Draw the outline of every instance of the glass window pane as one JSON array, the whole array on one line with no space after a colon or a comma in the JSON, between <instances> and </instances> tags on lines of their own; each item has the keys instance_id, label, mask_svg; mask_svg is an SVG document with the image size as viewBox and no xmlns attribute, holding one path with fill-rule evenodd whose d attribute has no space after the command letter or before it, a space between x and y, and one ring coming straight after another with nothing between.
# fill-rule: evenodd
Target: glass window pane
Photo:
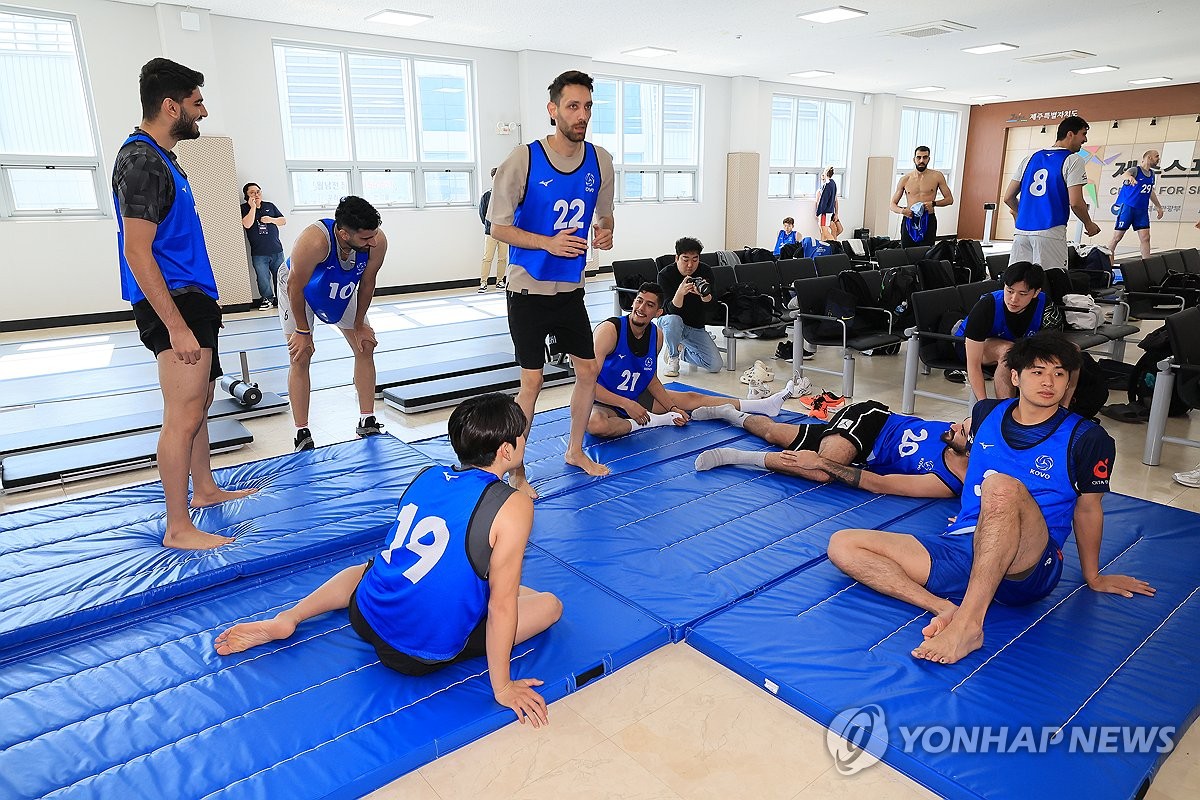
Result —
<instances>
[{"instance_id":1,"label":"glass window pane","mask_svg":"<svg viewBox=\"0 0 1200 800\"><path fill-rule=\"evenodd\" d=\"M821 167L821 137L819 128L820 120L820 104L814 101L797 100L797 127L795 161L793 166L804 167Z\"/></svg>"},{"instance_id":2,"label":"glass window pane","mask_svg":"<svg viewBox=\"0 0 1200 800\"><path fill-rule=\"evenodd\" d=\"M933 146L933 167L944 170L952 168L954 164L957 147L957 127L958 115L951 112L942 112L939 116L936 137Z\"/></svg>"},{"instance_id":3,"label":"glass window pane","mask_svg":"<svg viewBox=\"0 0 1200 800\"><path fill-rule=\"evenodd\" d=\"M622 134L622 164L659 164L658 145L658 129L661 116L659 84L627 82L623 83Z\"/></svg>"},{"instance_id":4,"label":"glass window pane","mask_svg":"<svg viewBox=\"0 0 1200 800\"><path fill-rule=\"evenodd\" d=\"M698 87L663 85L663 163L675 165L698 165L698 138L699 92Z\"/></svg>"},{"instance_id":5,"label":"glass window pane","mask_svg":"<svg viewBox=\"0 0 1200 800\"><path fill-rule=\"evenodd\" d=\"M596 79L594 83L593 100L593 114L589 126L589 139L595 144L604 148L610 152L618 163L621 161L618 130L616 121L619 110L618 97L618 82L610 79Z\"/></svg>"},{"instance_id":6,"label":"glass window pane","mask_svg":"<svg viewBox=\"0 0 1200 800\"><path fill-rule=\"evenodd\" d=\"M822 167L830 166L841 167L846 166L850 129L850 107L849 103L827 102L825 108Z\"/></svg>"},{"instance_id":7,"label":"glass window pane","mask_svg":"<svg viewBox=\"0 0 1200 800\"><path fill-rule=\"evenodd\" d=\"M405 171L363 171L361 174L364 198L376 205L415 205L413 173Z\"/></svg>"},{"instance_id":8,"label":"glass window pane","mask_svg":"<svg viewBox=\"0 0 1200 800\"><path fill-rule=\"evenodd\" d=\"M793 196L815 196L817 193L818 175L814 173L797 173L794 175L793 192Z\"/></svg>"},{"instance_id":9,"label":"glass window pane","mask_svg":"<svg viewBox=\"0 0 1200 800\"><path fill-rule=\"evenodd\" d=\"M773 95L772 100L770 142L770 166L792 166L794 162L793 150L794 138L794 112L795 99L787 96Z\"/></svg>"},{"instance_id":10,"label":"glass window pane","mask_svg":"<svg viewBox=\"0 0 1200 800\"><path fill-rule=\"evenodd\" d=\"M0 12L0 110L0 152L30 155L96 156L95 146L73 26L69 21Z\"/></svg>"},{"instance_id":11,"label":"glass window pane","mask_svg":"<svg viewBox=\"0 0 1200 800\"><path fill-rule=\"evenodd\" d=\"M833 178L837 186L837 193L839 197L847 197L847 190L844 172L839 172L835 171Z\"/></svg>"},{"instance_id":12,"label":"glass window pane","mask_svg":"<svg viewBox=\"0 0 1200 800\"><path fill-rule=\"evenodd\" d=\"M415 69L419 100L421 133L420 139L421 159L431 161L471 161L473 157L472 131L469 122L468 99L468 70L466 64L428 61L415 61Z\"/></svg>"},{"instance_id":13,"label":"glass window pane","mask_svg":"<svg viewBox=\"0 0 1200 800\"><path fill-rule=\"evenodd\" d=\"M659 175L655 172L625 171L623 175L624 181L624 188L623 199L628 201L657 199L658 194L657 181Z\"/></svg>"},{"instance_id":14,"label":"glass window pane","mask_svg":"<svg viewBox=\"0 0 1200 800\"><path fill-rule=\"evenodd\" d=\"M770 173L768 177L768 197L788 197L790 193L791 177L790 173Z\"/></svg>"},{"instance_id":15,"label":"glass window pane","mask_svg":"<svg viewBox=\"0 0 1200 800\"><path fill-rule=\"evenodd\" d=\"M95 188L95 172L89 169L72 169L59 167L54 169L40 168L11 168L7 170L15 210L19 212L57 210L96 210L98 206Z\"/></svg>"},{"instance_id":16,"label":"glass window pane","mask_svg":"<svg viewBox=\"0 0 1200 800\"><path fill-rule=\"evenodd\" d=\"M902 110L897 155L897 170L903 166L911 163L916 137L916 121L917 113L914 109L906 108Z\"/></svg>"},{"instance_id":17,"label":"glass window pane","mask_svg":"<svg viewBox=\"0 0 1200 800\"><path fill-rule=\"evenodd\" d=\"M471 189L471 174L465 171L459 172L444 171L446 172L424 172L425 198L426 205L439 205L465 203L473 203L473 197Z\"/></svg>"},{"instance_id":18,"label":"glass window pane","mask_svg":"<svg viewBox=\"0 0 1200 800\"><path fill-rule=\"evenodd\" d=\"M406 80L407 59L372 56L353 53L348 55L349 83L357 159L367 161L414 161L409 121L411 117Z\"/></svg>"},{"instance_id":19,"label":"glass window pane","mask_svg":"<svg viewBox=\"0 0 1200 800\"><path fill-rule=\"evenodd\" d=\"M916 140L913 147L921 146L932 147L934 142L934 136L936 132L937 122L937 116L936 112L925 110L920 110L917 115ZM910 157L911 159L912 153L910 148Z\"/></svg>"},{"instance_id":20,"label":"glass window pane","mask_svg":"<svg viewBox=\"0 0 1200 800\"><path fill-rule=\"evenodd\" d=\"M695 174L688 172L668 172L663 174L663 200L688 200L695 199Z\"/></svg>"},{"instance_id":21,"label":"glass window pane","mask_svg":"<svg viewBox=\"0 0 1200 800\"><path fill-rule=\"evenodd\" d=\"M344 99L341 57L339 52L277 46L275 51L286 158L294 160L326 160L345 161L350 159Z\"/></svg>"},{"instance_id":22,"label":"glass window pane","mask_svg":"<svg viewBox=\"0 0 1200 800\"><path fill-rule=\"evenodd\" d=\"M342 197L350 194L350 179L349 172L337 171L299 171L291 173L293 198L296 206L321 207L335 207Z\"/></svg>"}]
</instances>

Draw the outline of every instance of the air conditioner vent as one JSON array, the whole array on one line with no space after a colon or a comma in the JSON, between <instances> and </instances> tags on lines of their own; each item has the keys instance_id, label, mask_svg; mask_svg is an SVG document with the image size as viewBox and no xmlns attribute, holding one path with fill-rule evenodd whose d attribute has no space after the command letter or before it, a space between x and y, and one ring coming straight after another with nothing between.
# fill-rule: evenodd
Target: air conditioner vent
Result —
<instances>
[{"instance_id":1,"label":"air conditioner vent","mask_svg":"<svg viewBox=\"0 0 1200 800\"><path fill-rule=\"evenodd\" d=\"M1015 60L1027 63L1042 64L1059 62L1069 60L1074 60L1094 57L1094 54L1084 52L1075 50L1070 50L1018 58Z\"/></svg>"},{"instance_id":2,"label":"air conditioner vent","mask_svg":"<svg viewBox=\"0 0 1200 800\"><path fill-rule=\"evenodd\" d=\"M924 38L975 29L971 26L945 20L940 20L892 30L886 32L887 35L902 36L913 38Z\"/></svg>"}]
</instances>

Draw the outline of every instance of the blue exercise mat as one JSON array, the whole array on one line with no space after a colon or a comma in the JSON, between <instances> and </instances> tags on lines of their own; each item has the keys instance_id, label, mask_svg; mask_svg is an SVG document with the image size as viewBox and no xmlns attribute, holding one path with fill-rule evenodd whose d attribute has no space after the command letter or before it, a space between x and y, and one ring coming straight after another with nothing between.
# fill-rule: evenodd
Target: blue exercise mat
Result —
<instances>
[{"instance_id":1,"label":"blue exercise mat","mask_svg":"<svg viewBox=\"0 0 1200 800\"><path fill-rule=\"evenodd\" d=\"M217 470L218 484L230 489L259 487L248 497L192 512L194 522L204 531L235 537L235 542L207 552L163 549L165 509L161 483L156 482L0 516L0 661L15 647L65 630L120 622L117 617L240 577L295 566L309 560L381 540L394 519L400 494L420 469L433 463L400 440L384 435Z\"/></svg>"},{"instance_id":2,"label":"blue exercise mat","mask_svg":"<svg viewBox=\"0 0 1200 800\"><path fill-rule=\"evenodd\" d=\"M328 613L303 623L292 638L224 658L213 652L214 638L232 622L264 618L291 604L344 567L364 561L373 548L281 575L220 587L167 614L140 614L136 624L54 649L0 669L0 797L109 798L357 798L406 773L515 720L513 712L494 703L483 657L463 662L421 678L404 677L380 665L372 649L351 631L345 611ZM513 677L540 677L542 695L551 702L669 642L665 627L531 547L525 558L523 584L554 592L564 603L564 617L548 631L513 648Z\"/></svg>"},{"instance_id":3,"label":"blue exercise mat","mask_svg":"<svg viewBox=\"0 0 1200 800\"><path fill-rule=\"evenodd\" d=\"M858 745L944 797L998 798L1133 797L1165 758L1165 736L1176 742L1200 710L1200 661L1194 644L1200 634L1200 515L1114 494L1105 500L1106 518L1101 570L1144 578L1158 589L1155 598L1095 594L1083 584L1074 539L1067 541L1062 582L1047 599L1023 608L993 607L986 618L984 647L955 665L937 665L910 657L929 615L856 584L825 560L699 624L688 636L688 643L825 725L846 731L841 713L870 706L848 730ZM1042 747L1041 738L1061 728L1064 739ZM981 752L989 734L991 752ZM855 752L842 748L851 763Z\"/></svg>"}]
</instances>

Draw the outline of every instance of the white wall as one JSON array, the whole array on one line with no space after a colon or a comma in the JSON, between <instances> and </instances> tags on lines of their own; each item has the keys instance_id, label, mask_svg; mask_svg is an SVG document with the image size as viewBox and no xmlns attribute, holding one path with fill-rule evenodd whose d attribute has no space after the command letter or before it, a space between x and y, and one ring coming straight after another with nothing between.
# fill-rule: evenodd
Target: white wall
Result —
<instances>
[{"instance_id":1,"label":"white wall","mask_svg":"<svg viewBox=\"0 0 1200 800\"><path fill-rule=\"evenodd\" d=\"M860 94L809 89L789 85L595 62L584 56L530 51L514 52L347 33L221 17L200 11L201 31L183 31L179 24L180 5L135 6L106 0L39 0L40 7L77 15L100 129L103 169L107 172L121 143L140 118L136 78L143 63L156 56L174 57L205 73L209 118L201 125L204 133L234 138L239 182L229 189L231 204L240 202L240 184L253 180L290 218L281 235L287 250L302 228L321 214L290 211L272 46L275 39L464 58L475 64L480 190L489 187L488 173L515 145L550 133L545 111L547 83L566 68L623 77L686 82L702 86L701 178L697 202L618 204L613 251L601 255L600 262L668 253L679 235L697 236L711 249L739 248L744 242L724 243L726 160L732 142L751 143L763 155L762 198L759 207L759 245L772 245L782 217L795 216L801 234L816 233L812 202L765 199L771 93L780 92L852 100L854 119L847 195L840 204L847 229L860 225L867 159L874 139L887 139L872 105L864 105ZM0 221L5 258L10 263L52 263L53 288L0 295L0 320L21 320L127 310L120 298L111 199L103 198L107 218L98 220ZM481 247L481 229L475 208L383 210L384 224L391 246L381 285L398 286L476 278ZM521 136L496 134L496 122L521 122ZM941 218L943 230L953 231L957 214ZM757 115L733 114L734 108L757 107ZM967 131L965 113L960 135L960 151ZM899 105L882 104L898 115ZM922 103L931 107L966 108Z\"/></svg>"}]
</instances>

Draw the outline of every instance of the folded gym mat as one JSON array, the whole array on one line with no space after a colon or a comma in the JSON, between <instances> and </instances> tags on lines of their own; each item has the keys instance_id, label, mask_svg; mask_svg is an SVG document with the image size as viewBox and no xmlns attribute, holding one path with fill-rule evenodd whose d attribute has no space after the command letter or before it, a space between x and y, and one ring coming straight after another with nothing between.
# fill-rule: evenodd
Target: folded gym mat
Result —
<instances>
[{"instance_id":1,"label":"folded gym mat","mask_svg":"<svg viewBox=\"0 0 1200 800\"><path fill-rule=\"evenodd\" d=\"M402 442L386 434L217 470L218 483L230 489L258 487L258 491L246 498L192 512L200 529L234 537L234 543L209 551L168 550L161 546L165 513L161 484L156 482L0 516L0 659L5 649L72 628L117 624L119 616L244 576L292 567L308 560L381 540L393 520L400 495L419 469L433 462Z\"/></svg>"},{"instance_id":2,"label":"folded gym mat","mask_svg":"<svg viewBox=\"0 0 1200 800\"><path fill-rule=\"evenodd\" d=\"M688 643L825 725L847 732L859 748L841 747L839 768L854 769L855 759L877 757L943 796L996 798L1133 797L1163 761L1167 741L1177 742L1200 710L1200 659L1194 645L1200 633L1200 515L1112 494L1105 500L1106 520L1101 569L1144 578L1158 589L1154 598L1095 594L1083 585L1074 540L1067 541L1062 582L1047 599L1023 608L993 606L985 623L985 646L956 665L937 665L910 657L929 615L853 582L825 560L706 620L689 633ZM860 710L849 729L840 713ZM1061 729L1062 740L1048 740Z\"/></svg>"},{"instance_id":3,"label":"folded gym mat","mask_svg":"<svg viewBox=\"0 0 1200 800\"><path fill-rule=\"evenodd\" d=\"M353 634L344 611L323 615L301 625L293 637L226 658L212 649L216 635L234 621L263 618L299 599L341 568L365 560L372 550L262 580L244 581L165 614L142 613L138 623L0 668L0 797L355 798L515 720L513 713L493 702L484 658L473 659L420 678L404 677L380 665L372 649ZM531 547L525 559L523 584L553 592L564 602L564 617L548 631L513 649L513 677L538 677L545 683L537 690L551 702L665 644L668 632L659 624Z\"/></svg>"}]
</instances>

